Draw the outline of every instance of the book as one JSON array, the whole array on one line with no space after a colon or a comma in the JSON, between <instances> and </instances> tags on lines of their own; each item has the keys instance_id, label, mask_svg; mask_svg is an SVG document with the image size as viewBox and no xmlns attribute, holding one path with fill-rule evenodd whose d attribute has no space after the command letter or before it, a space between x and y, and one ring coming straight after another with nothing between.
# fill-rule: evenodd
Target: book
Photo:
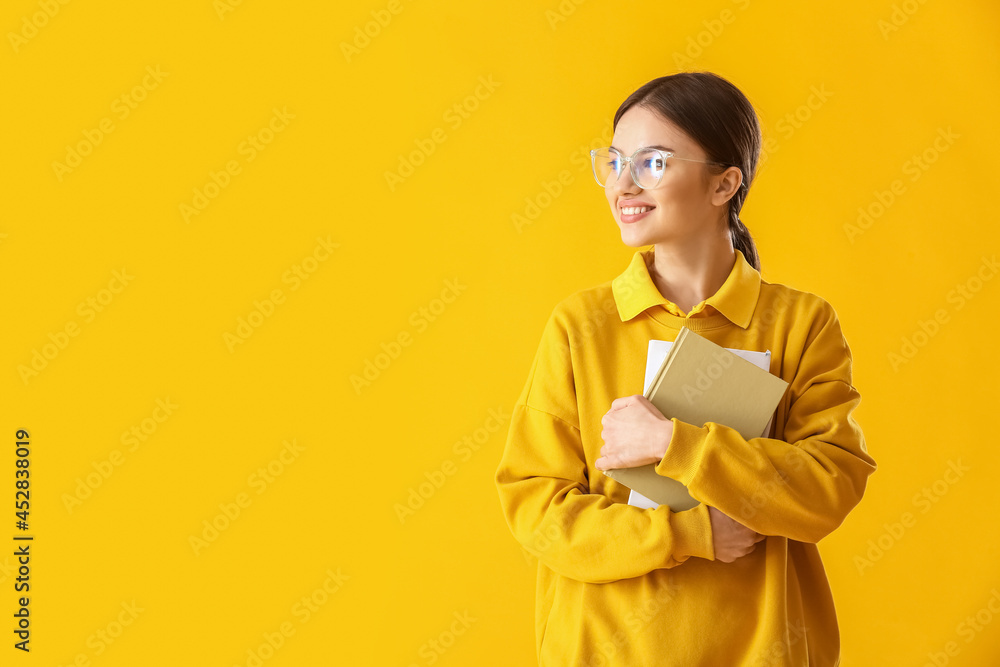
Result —
<instances>
[{"instance_id":1,"label":"book","mask_svg":"<svg viewBox=\"0 0 1000 667\"><path fill-rule=\"evenodd\" d=\"M651 379L647 368L647 386L643 395L668 419L674 418L700 427L711 421L736 429L744 438L767 437L775 410L789 383L769 372L770 352L755 352L725 348L714 343L683 326ZM645 507L668 505L672 511L685 511L698 505L700 501L693 497L681 482L655 473L655 463L631 468L611 469L602 472L631 489L629 504ZM651 341L650 350L652 358L653 342L663 345L664 341Z\"/></svg>"},{"instance_id":2,"label":"book","mask_svg":"<svg viewBox=\"0 0 1000 667\"><path fill-rule=\"evenodd\" d=\"M671 347L674 342L650 339L648 348L643 389L644 393L650 389L651 385ZM733 348L724 348L766 371L770 371L771 354L770 350L756 351ZM660 504L630 488L628 504L642 508L656 508ZM675 502L674 506L685 506L692 507L697 503L688 495L682 502ZM770 432L773 421L773 413L761 435L766 437Z\"/></svg>"}]
</instances>

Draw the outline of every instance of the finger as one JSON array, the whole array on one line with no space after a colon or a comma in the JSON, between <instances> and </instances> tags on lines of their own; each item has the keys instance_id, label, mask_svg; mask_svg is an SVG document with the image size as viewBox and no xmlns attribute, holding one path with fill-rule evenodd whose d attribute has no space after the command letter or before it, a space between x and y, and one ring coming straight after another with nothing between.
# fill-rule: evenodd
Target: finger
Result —
<instances>
[{"instance_id":1,"label":"finger","mask_svg":"<svg viewBox=\"0 0 1000 667\"><path fill-rule=\"evenodd\" d=\"M758 533L756 538L754 540L755 543L765 539L766 537L765 535L761 534Z\"/></svg>"},{"instance_id":2,"label":"finger","mask_svg":"<svg viewBox=\"0 0 1000 667\"><path fill-rule=\"evenodd\" d=\"M619 410L630 405L633 397L629 396L627 397L621 397L616 399L612 402L611 407L609 411Z\"/></svg>"}]
</instances>

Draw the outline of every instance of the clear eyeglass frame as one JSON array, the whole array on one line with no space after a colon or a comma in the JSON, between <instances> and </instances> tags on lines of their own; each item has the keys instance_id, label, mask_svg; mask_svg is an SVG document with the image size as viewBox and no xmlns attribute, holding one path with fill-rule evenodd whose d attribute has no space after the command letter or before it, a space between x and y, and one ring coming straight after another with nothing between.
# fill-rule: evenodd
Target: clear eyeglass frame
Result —
<instances>
[{"instance_id":1,"label":"clear eyeglass frame","mask_svg":"<svg viewBox=\"0 0 1000 667\"><path fill-rule=\"evenodd\" d=\"M608 184L602 183L598 175L597 158L599 153L603 151L617 155L627 164L634 183L642 189L652 189L658 186L662 178L664 169L661 169L659 175L654 183L646 185L641 184L636 175L635 159L641 152L651 152L657 154L665 168L671 159L723 166L728 166L721 162L678 157L672 152L650 147L642 147L638 149L630 156L625 156L618 150L610 146L590 150L592 166L592 172L596 181L600 187L606 188ZM621 177L620 170L615 180Z\"/></svg>"}]
</instances>

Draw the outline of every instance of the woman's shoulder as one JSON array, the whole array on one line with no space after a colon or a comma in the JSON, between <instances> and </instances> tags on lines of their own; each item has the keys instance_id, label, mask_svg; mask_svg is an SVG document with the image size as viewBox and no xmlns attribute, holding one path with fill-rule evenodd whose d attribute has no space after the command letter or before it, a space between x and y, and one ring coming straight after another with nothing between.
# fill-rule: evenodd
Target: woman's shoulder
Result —
<instances>
[{"instance_id":1,"label":"woman's shoulder","mask_svg":"<svg viewBox=\"0 0 1000 667\"><path fill-rule=\"evenodd\" d=\"M544 326L542 335L543 345L555 345L559 347L567 347L571 341L579 339L580 333L592 333L619 319L617 308L611 288L611 280L600 284L572 291L557 299L550 310Z\"/></svg>"},{"instance_id":2,"label":"woman's shoulder","mask_svg":"<svg viewBox=\"0 0 1000 667\"><path fill-rule=\"evenodd\" d=\"M836 312L832 304L823 297L813 292L795 287L782 283L766 281L762 279L760 287L759 305L766 309L770 307L783 311L789 309L797 316L810 314L815 317L836 318Z\"/></svg>"},{"instance_id":3,"label":"woman's shoulder","mask_svg":"<svg viewBox=\"0 0 1000 667\"><path fill-rule=\"evenodd\" d=\"M553 307L551 317L565 323L570 324L593 320L597 313L603 313L607 315L617 314L617 308L612 289L612 281L608 280L602 283L570 292L557 301Z\"/></svg>"},{"instance_id":4,"label":"woman's shoulder","mask_svg":"<svg viewBox=\"0 0 1000 667\"><path fill-rule=\"evenodd\" d=\"M792 348L799 347L803 351L818 343L821 348L832 346L846 351L847 345L841 321L835 308L827 299L811 291L795 288L785 284L762 281L755 319L760 316L760 322L767 326L774 326L785 332L787 343Z\"/></svg>"}]
</instances>

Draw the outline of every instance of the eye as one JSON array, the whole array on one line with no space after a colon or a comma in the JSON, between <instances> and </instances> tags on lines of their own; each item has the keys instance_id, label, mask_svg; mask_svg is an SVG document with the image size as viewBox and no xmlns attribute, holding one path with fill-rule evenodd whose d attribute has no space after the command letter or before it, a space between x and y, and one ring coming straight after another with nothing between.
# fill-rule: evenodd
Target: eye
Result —
<instances>
[{"instance_id":1,"label":"eye","mask_svg":"<svg viewBox=\"0 0 1000 667\"><path fill-rule=\"evenodd\" d=\"M664 156L660 151L653 149L645 149L636 156L637 166L644 170L656 173L662 172L666 165L666 160Z\"/></svg>"}]
</instances>

